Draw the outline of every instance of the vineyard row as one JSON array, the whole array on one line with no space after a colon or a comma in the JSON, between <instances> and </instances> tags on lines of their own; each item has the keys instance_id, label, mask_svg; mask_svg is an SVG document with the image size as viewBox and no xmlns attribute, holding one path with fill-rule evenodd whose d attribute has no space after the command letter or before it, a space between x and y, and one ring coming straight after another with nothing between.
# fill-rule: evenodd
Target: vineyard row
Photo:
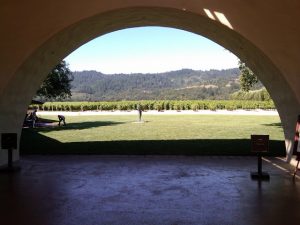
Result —
<instances>
[{"instance_id":1,"label":"vineyard row","mask_svg":"<svg viewBox=\"0 0 300 225\"><path fill-rule=\"evenodd\" d=\"M154 100L152 101L147 100L143 101L126 101L104 102L46 102L42 105L30 105L31 108L36 108L40 110L47 111L84 111L95 110L99 111L104 110L136 110L139 103L143 110L196 110L233 110L242 109L246 110L259 109L269 110L276 109L273 101L256 101L234 100L185 100L181 101L171 100Z\"/></svg>"}]
</instances>

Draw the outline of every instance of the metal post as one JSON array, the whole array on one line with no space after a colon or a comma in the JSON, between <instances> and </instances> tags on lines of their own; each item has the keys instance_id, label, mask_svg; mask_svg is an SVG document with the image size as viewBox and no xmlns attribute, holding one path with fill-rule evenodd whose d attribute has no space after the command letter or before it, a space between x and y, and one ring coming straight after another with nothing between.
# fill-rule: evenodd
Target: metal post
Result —
<instances>
[{"instance_id":1,"label":"metal post","mask_svg":"<svg viewBox=\"0 0 300 225\"><path fill-rule=\"evenodd\" d=\"M262 156L259 152L257 155L258 162L257 160L257 172L251 172L251 178L255 180L269 180L270 178L269 174L265 172L262 171Z\"/></svg>"},{"instance_id":2,"label":"metal post","mask_svg":"<svg viewBox=\"0 0 300 225\"><path fill-rule=\"evenodd\" d=\"M261 175L262 175L262 156L260 155L258 155L258 174Z\"/></svg>"},{"instance_id":3,"label":"metal post","mask_svg":"<svg viewBox=\"0 0 300 225\"><path fill-rule=\"evenodd\" d=\"M9 149L8 150L8 154L7 152L8 156L8 167L10 170L13 166L13 149L11 148Z\"/></svg>"}]
</instances>

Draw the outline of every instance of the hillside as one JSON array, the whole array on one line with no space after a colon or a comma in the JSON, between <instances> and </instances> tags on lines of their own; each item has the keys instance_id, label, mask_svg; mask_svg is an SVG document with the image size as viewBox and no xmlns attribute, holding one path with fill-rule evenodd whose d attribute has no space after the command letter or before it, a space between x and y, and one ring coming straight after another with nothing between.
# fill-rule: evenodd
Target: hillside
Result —
<instances>
[{"instance_id":1,"label":"hillside","mask_svg":"<svg viewBox=\"0 0 300 225\"><path fill-rule=\"evenodd\" d=\"M108 75L95 71L91 71L73 72L74 78L72 85L72 101L106 101L129 100L147 100L151 99L155 100L162 99L176 100L197 99L228 99L230 94L239 90L238 78L239 74L239 68L233 68L235 69L200 71L197 71L189 69L185 69L163 73L149 74L118 74Z\"/></svg>"}]
</instances>

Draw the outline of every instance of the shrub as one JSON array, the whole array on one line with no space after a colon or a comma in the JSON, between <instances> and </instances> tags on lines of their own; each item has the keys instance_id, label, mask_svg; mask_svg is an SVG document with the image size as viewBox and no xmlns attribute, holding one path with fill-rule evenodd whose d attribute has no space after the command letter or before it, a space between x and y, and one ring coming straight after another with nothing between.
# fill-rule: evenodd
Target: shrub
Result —
<instances>
[{"instance_id":1,"label":"shrub","mask_svg":"<svg viewBox=\"0 0 300 225\"><path fill-rule=\"evenodd\" d=\"M135 110L138 104L140 104L144 110L204 110L202 109L210 110L225 109L229 110L242 109L248 110L255 109L275 109L274 101L270 100L259 101L247 100L189 100L185 101L167 100L162 100L160 101L131 101L109 102L45 102L42 106L34 105L30 105L31 108L36 107L43 110L64 110L75 111L98 110ZM265 100L269 98L264 91L262 92Z\"/></svg>"}]
</instances>

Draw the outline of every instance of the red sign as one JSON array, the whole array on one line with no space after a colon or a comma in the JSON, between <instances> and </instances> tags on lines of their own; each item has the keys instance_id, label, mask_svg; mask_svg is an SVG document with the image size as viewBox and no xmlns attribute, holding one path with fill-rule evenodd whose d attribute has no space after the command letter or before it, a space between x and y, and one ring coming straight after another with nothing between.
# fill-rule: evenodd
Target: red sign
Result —
<instances>
[{"instance_id":1,"label":"red sign","mask_svg":"<svg viewBox=\"0 0 300 225\"><path fill-rule=\"evenodd\" d=\"M251 135L251 148L252 152L258 153L261 152L268 152L269 150L269 135Z\"/></svg>"}]
</instances>

